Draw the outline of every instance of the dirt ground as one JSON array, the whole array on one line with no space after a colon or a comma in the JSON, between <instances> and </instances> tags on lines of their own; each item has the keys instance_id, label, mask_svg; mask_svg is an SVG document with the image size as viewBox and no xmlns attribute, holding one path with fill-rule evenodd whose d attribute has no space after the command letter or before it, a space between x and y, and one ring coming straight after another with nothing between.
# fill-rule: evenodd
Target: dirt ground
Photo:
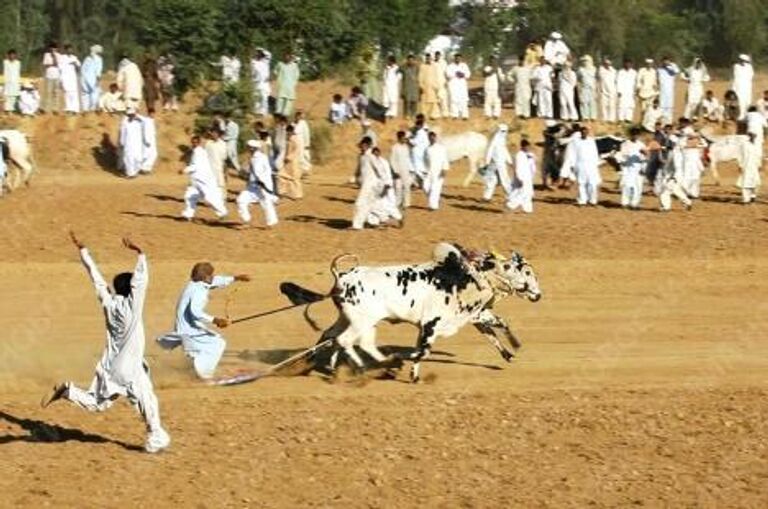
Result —
<instances>
[{"instance_id":1,"label":"dirt ground","mask_svg":"<svg viewBox=\"0 0 768 509\"><path fill-rule=\"evenodd\" d=\"M116 119L97 117L24 120L19 126L32 135L40 171L32 187L0 200L4 236L0 237L0 412L0 507L506 507L765 507L768 502L768 287L768 218L765 199L752 206L739 206L735 166L726 166L720 188L707 175L701 199L691 212L658 213L656 197L648 195L638 213L619 209L614 173L606 168L601 207L581 210L573 206L574 191L538 192L533 216L504 213L500 195L490 204L480 201L481 187L460 188L464 163L453 168L442 209L429 213L419 192L403 229L346 231L356 191L345 183L353 168L358 127L348 125L333 132L336 149L306 182L306 200L279 204L280 224L275 230L237 231L231 224L187 223L178 220L186 177L176 174L193 112L190 105L180 115L159 117L162 157L156 174L130 182L115 176L99 146L105 134L114 139ZM435 356L422 367L429 382L410 385L406 369L394 380L312 375L266 379L236 387L206 387L195 381L181 352L162 352L150 339L171 327L175 302L193 261L211 260L221 272L253 274L255 281L212 294L211 311L236 317L284 305L276 286L287 279L326 291L329 259L342 252L356 252L366 264L423 261L439 240L455 240L467 246L521 251L535 266L545 296L538 304L512 299L497 305L525 344L518 358L508 365L475 331L437 342ZM107 275L132 267L133 256L118 243L128 233L149 252L151 280L146 310L147 354L172 447L156 457L141 453L144 431L136 412L125 402L102 414L88 414L63 402L41 411L37 403L55 381L70 380L86 386L103 345L103 325L96 299L65 232L71 227L79 231ZM317 334L293 311L227 328L228 349L220 370L262 369L315 342ZM301 105L319 125L334 83L303 85ZM381 326L379 343L412 347L417 332L408 326ZM442 122L446 133L471 127L487 133L493 128L475 113L471 123ZM330 305L322 304L313 313L325 325L335 318ZM530 123L521 130L536 139L541 123ZM380 130L390 140L399 123ZM200 217L211 221L212 211L201 208Z\"/></svg>"}]
</instances>

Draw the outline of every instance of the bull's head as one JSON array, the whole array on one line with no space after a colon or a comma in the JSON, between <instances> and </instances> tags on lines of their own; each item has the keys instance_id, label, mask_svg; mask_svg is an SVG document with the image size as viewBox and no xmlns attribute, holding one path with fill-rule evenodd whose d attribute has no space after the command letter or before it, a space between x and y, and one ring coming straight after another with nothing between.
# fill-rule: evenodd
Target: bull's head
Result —
<instances>
[{"instance_id":1,"label":"bull's head","mask_svg":"<svg viewBox=\"0 0 768 509\"><path fill-rule=\"evenodd\" d=\"M541 293L537 277L532 267L525 259L522 255L517 252L512 252L511 257L506 259L498 257L497 274L505 287L501 289L504 293L513 294L524 297L533 302L537 302L541 297Z\"/></svg>"}]
</instances>

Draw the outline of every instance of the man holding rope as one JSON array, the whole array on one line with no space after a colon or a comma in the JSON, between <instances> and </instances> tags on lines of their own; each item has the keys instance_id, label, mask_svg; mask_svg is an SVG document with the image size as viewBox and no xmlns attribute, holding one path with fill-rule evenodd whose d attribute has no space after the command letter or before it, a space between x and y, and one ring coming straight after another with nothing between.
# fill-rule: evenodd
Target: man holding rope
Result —
<instances>
[{"instance_id":1,"label":"man holding rope","mask_svg":"<svg viewBox=\"0 0 768 509\"><path fill-rule=\"evenodd\" d=\"M206 380L212 379L226 346L226 341L216 332L209 330L205 325L212 324L221 329L225 328L231 323L228 318L214 317L205 311L211 289L225 288L236 281L249 282L251 278L247 275L228 276L214 275L214 268L209 262L201 262L194 265L191 274L191 280L183 291L177 305L174 331L157 338L157 341L162 348L171 350L181 345L187 356L192 359L194 369L199 378Z\"/></svg>"}]
</instances>

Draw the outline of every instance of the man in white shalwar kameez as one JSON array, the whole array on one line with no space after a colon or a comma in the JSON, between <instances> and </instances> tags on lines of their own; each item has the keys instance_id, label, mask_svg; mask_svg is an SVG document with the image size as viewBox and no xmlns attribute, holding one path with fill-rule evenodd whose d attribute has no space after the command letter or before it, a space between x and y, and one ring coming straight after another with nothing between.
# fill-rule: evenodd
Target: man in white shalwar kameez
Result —
<instances>
[{"instance_id":1,"label":"man in white shalwar kameez","mask_svg":"<svg viewBox=\"0 0 768 509\"><path fill-rule=\"evenodd\" d=\"M380 181L380 186L381 191L379 197L375 200L375 204L371 212L375 219L369 217L368 222L382 224L390 220L402 221L403 217L397 205L397 199L394 187L395 185L393 171L388 160L381 155L381 150L377 147L372 148L372 162L376 171L377 176Z\"/></svg>"},{"instance_id":2,"label":"man in white shalwar kameez","mask_svg":"<svg viewBox=\"0 0 768 509\"><path fill-rule=\"evenodd\" d=\"M269 113L269 97L271 93L270 75L271 59L271 53L263 49L258 49L255 56L251 61L251 77L254 89L254 114L265 116Z\"/></svg>"},{"instance_id":3,"label":"man in white shalwar kameez","mask_svg":"<svg viewBox=\"0 0 768 509\"><path fill-rule=\"evenodd\" d=\"M18 104L20 113L25 116L33 116L38 113L40 106L40 95L32 82L25 82L22 86Z\"/></svg>"},{"instance_id":4,"label":"man in white shalwar kameez","mask_svg":"<svg viewBox=\"0 0 768 509\"><path fill-rule=\"evenodd\" d=\"M401 93L400 93L402 77L402 72L397 64L394 56L389 56L387 64L383 72L383 98L382 105L387 108L386 115L387 118L394 118L398 116L398 109Z\"/></svg>"},{"instance_id":5,"label":"man in white shalwar kameez","mask_svg":"<svg viewBox=\"0 0 768 509\"><path fill-rule=\"evenodd\" d=\"M239 161L238 146L240 131L240 126L231 117L230 113L226 113L224 116L224 130L222 138L226 144L227 148L227 159L230 165L234 168L237 173L240 173L241 169Z\"/></svg>"},{"instance_id":6,"label":"man in white shalwar kameez","mask_svg":"<svg viewBox=\"0 0 768 509\"><path fill-rule=\"evenodd\" d=\"M411 201L411 189L414 171L409 142L406 131L397 131L397 142L392 146L389 161L391 167L394 174L394 188L397 208L404 209L410 207Z\"/></svg>"},{"instance_id":7,"label":"man in white shalwar kameez","mask_svg":"<svg viewBox=\"0 0 768 509\"><path fill-rule=\"evenodd\" d=\"M704 171L702 159L702 150L706 145L702 143L698 136L694 134L683 138L682 155L682 167L681 184L687 195L691 198L699 198L700 192L700 184L701 176Z\"/></svg>"},{"instance_id":8,"label":"man in white shalwar kameez","mask_svg":"<svg viewBox=\"0 0 768 509\"><path fill-rule=\"evenodd\" d=\"M21 63L15 50L9 50L3 62L3 78L4 108L6 112L15 112L17 107L17 103L21 90Z\"/></svg>"},{"instance_id":9,"label":"man in white shalwar kameez","mask_svg":"<svg viewBox=\"0 0 768 509\"><path fill-rule=\"evenodd\" d=\"M438 210L439 206L446 172L450 169L449 159L445 146L440 143L435 132L429 132L429 139L430 144L425 153L427 168L427 172L423 183L423 187L428 197L428 206L430 210Z\"/></svg>"},{"instance_id":10,"label":"man in white shalwar kameez","mask_svg":"<svg viewBox=\"0 0 768 509\"><path fill-rule=\"evenodd\" d=\"M448 65L447 58L443 58L442 53L438 51L434 53L434 61L432 67L434 75L435 96L438 108L437 115L430 118L447 118L450 114L450 100L447 79L447 69Z\"/></svg>"},{"instance_id":11,"label":"man in white shalwar kameez","mask_svg":"<svg viewBox=\"0 0 768 509\"><path fill-rule=\"evenodd\" d=\"M422 182L426 177L427 170L426 161L426 151L430 144L429 137L429 129L425 122L425 118L423 114L418 114L414 126L411 130L410 143L412 148L411 153L413 165L413 170L416 177Z\"/></svg>"},{"instance_id":12,"label":"man in white shalwar kameez","mask_svg":"<svg viewBox=\"0 0 768 509\"><path fill-rule=\"evenodd\" d=\"M616 122L617 116L617 89L616 84L617 74L609 59L605 59L598 71L598 79L601 110L601 119L606 122Z\"/></svg>"},{"instance_id":13,"label":"man in white shalwar kameez","mask_svg":"<svg viewBox=\"0 0 768 509\"><path fill-rule=\"evenodd\" d=\"M700 58L696 58L693 63L683 74L683 79L689 82L688 88L686 105L683 117L690 119L698 117L700 106L704 96L704 83L709 82L710 78L707 68Z\"/></svg>"},{"instance_id":14,"label":"man in white shalwar kameez","mask_svg":"<svg viewBox=\"0 0 768 509\"><path fill-rule=\"evenodd\" d=\"M131 107L138 108L143 98L144 79L138 65L131 61L127 56L123 56L120 61L116 80L118 87L123 92L123 101L125 102L126 108Z\"/></svg>"},{"instance_id":15,"label":"man in white shalwar kameez","mask_svg":"<svg viewBox=\"0 0 768 509\"><path fill-rule=\"evenodd\" d=\"M675 90L676 79L680 71L679 67L668 57L664 57L661 64L657 70L658 74L659 94L659 103L664 115L664 121L668 123L672 122L674 118Z\"/></svg>"},{"instance_id":16,"label":"man in white shalwar kameez","mask_svg":"<svg viewBox=\"0 0 768 509\"><path fill-rule=\"evenodd\" d=\"M544 59L553 67L564 65L570 58L570 50L567 45L563 40L562 35L558 32L552 32L544 45L543 52Z\"/></svg>"},{"instance_id":17,"label":"man in white shalwar kameez","mask_svg":"<svg viewBox=\"0 0 768 509\"><path fill-rule=\"evenodd\" d=\"M148 174L152 172L156 163L158 156L156 122L154 117L155 113L154 109L149 109L146 116L140 116L143 126L144 145L143 158L140 171L144 174Z\"/></svg>"},{"instance_id":18,"label":"man in white shalwar kameez","mask_svg":"<svg viewBox=\"0 0 768 509\"><path fill-rule=\"evenodd\" d=\"M658 74L653 65L655 60L649 58L645 60L645 65L638 70L637 77L637 93L640 103L641 115L645 115L645 112L652 106L653 102L658 96Z\"/></svg>"},{"instance_id":19,"label":"man in white shalwar kameez","mask_svg":"<svg viewBox=\"0 0 768 509\"><path fill-rule=\"evenodd\" d=\"M749 142L742 144L742 153L739 160L740 167L742 172L736 185L742 189L742 202L745 204L753 203L757 197L757 192L761 184L761 178L760 174L763 162L762 155L762 146L758 146L756 137L754 133L748 133L749 138Z\"/></svg>"},{"instance_id":20,"label":"man in white shalwar kameez","mask_svg":"<svg viewBox=\"0 0 768 509\"><path fill-rule=\"evenodd\" d=\"M669 152L666 162L657 175L654 192L658 195L660 204L660 210L666 212L671 210L671 199L673 195L683 204L686 210L692 209L692 203L681 184L684 162L683 152L680 139L675 135L670 135L669 142L673 145Z\"/></svg>"},{"instance_id":21,"label":"man in white shalwar kameez","mask_svg":"<svg viewBox=\"0 0 768 509\"><path fill-rule=\"evenodd\" d=\"M621 176L620 185L622 193L621 196L621 203L622 207L634 209L638 209L642 198L643 191L644 177L643 173L647 165L647 150L645 144L639 140L640 130L637 128L632 128L630 135L630 139L622 143L620 150L616 157L621 167Z\"/></svg>"},{"instance_id":22,"label":"man in white shalwar kameez","mask_svg":"<svg viewBox=\"0 0 768 509\"><path fill-rule=\"evenodd\" d=\"M483 194L483 198L486 202L491 200L495 191L496 187L500 184L508 199L511 192L511 183L508 170L508 166L513 165L513 160L507 146L508 126L505 124L500 124L497 129L487 148L485 160L486 170L485 179L485 188Z\"/></svg>"},{"instance_id":23,"label":"man in white shalwar kameez","mask_svg":"<svg viewBox=\"0 0 768 509\"><path fill-rule=\"evenodd\" d=\"M469 118L469 103L468 80L471 76L469 68L463 60L461 54L456 54L454 58L454 62L447 66L445 73L448 85L449 96L450 102L451 118L456 119L461 118L465 120Z\"/></svg>"},{"instance_id":24,"label":"man in white shalwar kameez","mask_svg":"<svg viewBox=\"0 0 768 509\"><path fill-rule=\"evenodd\" d=\"M739 103L740 115L739 119L743 119L746 115L749 105L752 104L754 70L751 61L751 57L745 54L741 54L738 61L733 67L733 78L732 89L736 93Z\"/></svg>"},{"instance_id":25,"label":"man in white shalwar kameez","mask_svg":"<svg viewBox=\"0 0 768 509\"><path fill-rule=\"evenodd\" d=\"M82 109L86 112L91 112L96 111L99 107L101 92L100 82L103 71L103 59L101 55L103 50L100 45L95 45L90 48L90 53L83 61L81 69Z\"/></svg>"},{"instance_id":26,"label":"man in white shalwar kameez","mask_svg":"<svg viewBox=\"0 0 768 509\"><path fill-rule=\"evenodd\" d=\"M768 119L760 112L756 106L750 106L745 117L746 131L748 135L754 135L755 138L754 143L759 150L762 159L763 154L764 138L765 130L768 129Z\"/></svg>"},{"instance_id":27,"label":"man in white shalwar kameez","mask_svg":"<svg viewBox=\"0 0 768 509\"><path fill-rule=\"evenodd\" d=\"M134 108L129 108L126 113L121 122L120 129L119 142L121 167L126 177L131 178L136 177L141 170L144 161L145 145L145 141L144 124Z\"/></svg>"},{"instance_id":28,"label":"man in white shalwar kameez","mask_svg":"<svg viewBox=\"0 0 768 509\"><path fill-rule=\"evenodd\" d=\"M618 118L619 122L631 123L634 119L635 100L635 96L637 76L637 71L634 69L630 60L625 60L623 68L618 71L616 81L616 88L618 99Z\"/></svg>"},{"instance_id":29,"label":"man in white shalwar kameez","mask_svg":"<svg viewBox=\"0 0 768 509\"><path fill-rule=\"evenodd\" d=\"M246 275L230 276L214 275L214 268L209 262L201 262L194 265L190 276L190 280L182 292L176 307L174 330L156 339L158 345L169 351L181 345L187 357L192 358L194 371L201 380L212 379L227 344L220 334L207 328L211 324L221 329L225 328L230 324L229 319L210 315L204 310L208 303L210 290L224 288L237 281L246 282L250 281L250 277Z\"/></svg>"},{"instance_id":30,"label":"man in white shalwar kameez","mask_svg":"<svg viewBox=\"0 0 768 509\"><path fill-rule=\"evenodd\" d=\"M578 186L578 192L577 205L582 206L587 204L592 205L597 205L598 201L600 185L602 181L599 169L600 159L595 139L590 134L589 128L583 126L582 131L582 139L574 139L574 166L576 174Z\"/></svg>"},{"instance_id":31,"label":"man in white shalwar kameez","mask_svg":"<svg viewBox=\"0 0 768 509\"><path fill-rule=\"evenodd\" d=\"M566 62L562 67L559 74L559 89L560 119L565 120L574 121L578 120L579 116L576 106L575 95L578 78L576 73L572 68L570 62Z\"/></svg>"},{"instance_id":32,"label":"man in white shalwar kameez","mask_svg":"<svg viewBox=\"0 0 768 509\"><path fill-rule=\"evenodd\" d=\"M78 74L81 64L79 59L74 54L71 45L66 45L64 52L58 59L58 63L61 74L61 85L64 95L65 106L64 111L67 113L75 114L80 112L80 103L78 79Z\"/></svg>"},{"instance_id":33,"label":"man in white shalwar kameez","mask_svg":"<svg viewBox=\"0 0 768 509\"><path fill-rule=\"evenodd\" d=\"M360 156L358 162L357 179L360 186L357 198L355 202L351 228L355 230L362 230L367 222L372 226L379 226L378 218L372 213L384 190L381 179L374 164L374 157L372 151L372 142L369 137L364 137L358 145L360 152Z\"/></svg>"},{"instance_id":34,"label":"man in white shalwar kameez","mask_svg":"<svg viewBox=\"0 0 768 509\"><path fill-rule=\"evenodd\" d=\"M148 434L144 449L149 453L157 453L170 445L170 437L161 425L158 403L149 374L149 368L144 358L145 340L143 314L149 277L146 257L141 250L127 238L123 240L124 246L138 253L137 263L133 273L121 273L114 278L114 291L111 291L86 247L71 233L72 240L79 250L81 259L91 279L103 310L107 330L105 350L96 367L95 376L88 390L80 389L70 381L56 386L52 394L41 402L44 408L55 401L64 398L91 412L101 412L107 410L119 396L126 397L139 411L145 422Z\"/></svg>"},{"instance_id":35,"label":"man in white shalwar kameez","mask_svg":"<svg viewBox=\"0 0 768 509\"><path fill-rule=\"evenodd\" d=\"M221 132L217 127L213 127L209 132L210 139L205 142L205 149L216 181L222 192L223 196L226 196L227 184L227 179L225 166L227 158L227 143L221 137Z\"/></svg>"},{"instance_id":36,"label":"man in white shalwar kameez","mask_svg":"<svg viewBox=\"0 0 768 509\"><path fill-rule=\"evenodd\" d=\"M508 209L513 210L519 208L526 213L533 213L534 179L536 172L536 156L530 151L530 143L527 139L523 139L520 145L520 149L515 157L515 178L512 184L510 193L506 205Z\"/></svg>"},{"instance_id":37,"label":"man in white shalwar kameez","mask_svg":"<svg viewBox=\"0 0 768 509\"><path fill-rule=\"evenodd\" d=\"M597 119L597 70L590 55L586 55L581 58L582 65L578 69L577 74L579 98L579 105L581 118L586 121L593 121Z\"/></svg>"},{"instance_id":38,"label":"man in white shalwar kameez","mask_svg":"<svg viewBox=\"0 0 768 509\"><path fill-rule=\"evenodd\" d=\"M251 153L251 157L248 172L248 185L238 196L236 200L240 217L245 225L250 225L252 217L249 209L251 204L258 203L264 212L266 227L272 227L278 223L278 217L275 207L278 197L275 191L271 167L268 156L262 151L262 143L257 140L249 140L246 144Z\"/></svg>"},{"instance_id":39,"label":"man in white shalwar kameez","mask_svg":"<svg viewBox=\"0 0 768 509\"><path fill-rule=\"evenodd\" d=\"M537 114L538 118L553 119L553 81L554 73L550 64L542 57L538 66L533 69L531 81L535 92L535 101Z\"/></svg>"},{"instance_id":40,"label":"man in white shalwar kameez","mask_svg":"<svg viewBox=\"0 0 768 509\"><path fill-rule=\"evenodd\" d=\"M304 112L300 110L295 113L294 120L294 131L298 142L301 147L302 158L300 164L302 171L302 175L309 175L312 171L311 146L311 133L309 124L305 118Z\"/></svg>"},{"instance_id":41,"label":"man in white shalwar kameez","mask_svg":"<svg viewBox=\"0 0 768 509\"><path fill-rule=\"evenodd\" d=\"M497 60L495 56L490 56L488 65L484 67L483 71L484 81L484 114L487 119L498 119L501 115L502 104L500 92L503 81L503 74L501 69L497 64Z\"/></svg>"},{"instance_id":42,"label":"man in white shalwar kameez","mask_svg":"<svg viewBox=\"0 0 768 509\"><path fill-rule=\"evenodd\" d=\"M532 91L531 80L532 68L525 65L521 61L509 72L508 79L514 83L515 93L515 112L518 118L526 119L531 117L531 109Z\"/></svg>"},{"instance_id":43,"label":"man in white shalwar kameez","mask_svg":"<svg viewBox=\"0 0 768 509\"><path fill-rule=\"evenodd\" d=\"M191 221L195 214L195 209L200 199L203 199L211 205L216 215L220 219L228 215L223 195L211 167L207 153L201 145L200 136L193 136L191 140L192 152L189 165L179 172L190 175L190 182L184 194L185 207L181 216Z\"/></svg>"}]
</instances>

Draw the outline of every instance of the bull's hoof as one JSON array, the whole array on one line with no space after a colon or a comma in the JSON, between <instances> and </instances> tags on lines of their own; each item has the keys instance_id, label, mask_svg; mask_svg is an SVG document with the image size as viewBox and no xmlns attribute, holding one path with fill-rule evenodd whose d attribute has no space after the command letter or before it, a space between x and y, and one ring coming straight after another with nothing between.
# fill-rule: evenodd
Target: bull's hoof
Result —
<instances>
[{"instance_id":1,"label":"bull's hoof","mask_svg":"<svg viewBox=\"0 0 768 509\"><path fill-rule=\"evenodd\" d=\"M388 369L400 370L403 366L403 362L404 362L402 358L398 356L392 355L380 364L385 368Z\"/></svg>"},{"instance_id":2,"label":"bull's hoof","mask_svg":"<svg viewBox=\"0 0 768 509\"><path fill-rule=\"evenodd\" d=\"M506 362L511 362L514 357L516 357L512 353L506 350L505 350L500 353Z\"/></svg>"}]
</instances>

